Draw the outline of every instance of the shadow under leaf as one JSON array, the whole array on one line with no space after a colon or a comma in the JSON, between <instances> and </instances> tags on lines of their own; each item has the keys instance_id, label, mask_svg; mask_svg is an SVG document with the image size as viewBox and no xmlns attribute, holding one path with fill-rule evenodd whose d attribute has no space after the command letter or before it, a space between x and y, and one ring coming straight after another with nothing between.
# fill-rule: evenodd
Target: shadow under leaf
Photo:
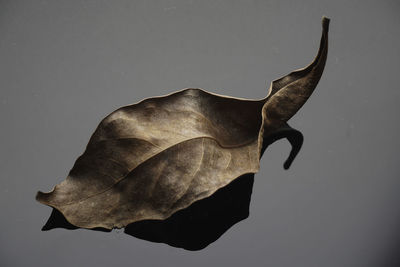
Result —
<instances>
[{"instance_id":1,"label":"shadow under leaf","mask_svg":"<svg viewBox=\"0 0 400 267\"><path fill-rule=\"evenodd\" d=\"M188 250L199 250L204 248L216 240L230 228L237 223L245 219L249 216L249 208L255 175L251 173L240 176L224 187L219 189L212 195L204 199L194 202L188 207L178 211L168 218L164 220L145 220L132 223L125 227L124 233L135 237L153 242L161 243L165 243L171 246L178 247ZM287 138L292 146L292 149L288 158L285 162L284 168L288 169L293 160L300 150L303 142L303 134L287 125L270 134L264 139L262 153L266 150L269 145L282 138ZM58 209L53 209L49 219L41 230L45 231L57 228L62 228L70 230L79 229L79 228L69 223ZM103 228L95 228L90 230L110 232L110 230Z\"/></svg>"},{"instance_id":2,"label":"shadow under leaf","mask_svg":"<svg viewBox=\"0 0 400 267\"><path fill-rule=\"evenodd\" d=\"M61 212L54 208L53 208L52 212L48 220L41 230L46 231L51 230L57 228L61 228L69 230L73 230L80 229L80 228L68 222L64 216ZM106 232L111 232L111 230L99 227L91 229L90 230Z\"/></svg>"},{"instance_id":3,"label":"shadow under leaf","mask_svg":"<svg viewBox=\"0 0 400 267\"><path fill-rule=\"evenodd\" d=\"M148 220L136 222L129 225L125 228L125 233L136 237L154 242L160 242L168 244L175 247L180 247L189 250L199 250L204 248L216 240L231 227L238 222L247 218L249 214L249 207L254 179L254 174L247 174L238 178L228 185L220 189L211 196L196 202L187 208L177 212L165 220Z\"/></svg>"},{"instance_id":4,"label":"shadow under leaf","mask_svg":"<svg viewBox=\"0 0 400 267\"><path fill-rule=\"evenodd\" d=\"M188 250L199 250L204 248L216 240L231 227L238 222L248 217L249 213L249 207L254 179L254 174L246 174L236 179L228 185L218 190L211 196L194 203L187 208L177 212L165 220L147 220L135 222L126 226L124 232L129 235L152 242L163 243ZM53 208L52 212L46 224L42 227L42 231L46 231L57 228L61 228L71 230L80 229L67 221L60 211ZM103 228L95 228L90 230L110 232L110 230Z\"/></svg>"}]
</instances>

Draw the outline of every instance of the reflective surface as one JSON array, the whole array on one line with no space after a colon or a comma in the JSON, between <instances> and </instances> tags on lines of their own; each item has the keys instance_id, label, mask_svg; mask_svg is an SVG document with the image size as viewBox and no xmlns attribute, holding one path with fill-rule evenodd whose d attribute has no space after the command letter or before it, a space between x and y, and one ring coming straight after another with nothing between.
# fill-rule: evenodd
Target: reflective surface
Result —
<instances>
[{"instance_id":1,"label":"reflective surface","mask_svg":"<svg viewBox=\"0 0 400 267\"><path fill-rule=\"evenodd\" d=\"M400 212L400 185L398 123L400 92L398 88L399 4L395 1L292 1L145 1L7 1L0 1L0 89L1 154L0 205L1 212L0 261L2 266L72 266L280 266L375 267L398 260ZM264 152L259 173L255 176L248 218L233 225L217 240L200 251L190 251L140 239L115 231L107 233L97 231L54 229L50 231L40 231L52 210L34 201L37 189L52 190L50 186L63 180L75 160L82 152L96 126L110 111L155 95L161 95L179 88L200 87L219 94L256 99L264 97L270 81L310 62L318 46L315 36L320 35L320 19L323 14L330 17L330 51L324 74L317 89L307 103L288 123L301 131L305 138L303 147L289 170L283 170L282 164L291 148L286 141L275 142Z\"/></svg>"}]
</instances>

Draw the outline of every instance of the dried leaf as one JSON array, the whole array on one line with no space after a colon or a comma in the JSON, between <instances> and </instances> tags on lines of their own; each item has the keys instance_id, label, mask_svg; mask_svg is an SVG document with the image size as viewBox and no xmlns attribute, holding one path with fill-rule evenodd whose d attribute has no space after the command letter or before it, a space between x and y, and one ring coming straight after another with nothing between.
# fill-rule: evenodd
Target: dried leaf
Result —
<instances>
[{"instance_id":1,"label":"dried leaf","mask_svg":"<svg viewBox=\"0 0 400 267\"><path fill-rule=\"evenodd\" d=\"M327 38L329 19L323 18L323 31L318 55L310 65L272 82L268 96L260 100L250 100L235 98L213 94L200 89L186 89L166 96L150 98L135 104L118 109L102 120L90 139L85 151L76 161L67 178L48 193L37 192L37 200L60 211L71 224L83 228L121 228L135 222L146 220L163 220L197 201L208 197L240 176L258 171L260 158L267 145L275 139L285 137L292 143L302 140L298 132L290 128L286 123L306 101L316 86L322 74L327 56ZM299 149L299 145L293 149L284 167L288 168Z\"/></svg>"}]
</instances>

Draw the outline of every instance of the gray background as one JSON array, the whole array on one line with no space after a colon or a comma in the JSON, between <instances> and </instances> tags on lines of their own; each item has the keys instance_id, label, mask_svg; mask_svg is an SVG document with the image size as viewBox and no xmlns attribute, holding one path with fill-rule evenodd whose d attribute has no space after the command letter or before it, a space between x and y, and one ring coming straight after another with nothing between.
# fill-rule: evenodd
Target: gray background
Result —
<instances>
[{"instance_id":1,"label":"gray background","mask_svg":"<svg viewBox=\"0 0 400 267\"><path fill-rule=\"evenodd\" d=\"M398 157L399 145L399 47L400 5L398 1L192 1L4 1L0 2L0 84L1 94L0 117L1 131L0 230L0 266L280 266L386 266L398 266L396 252L400 252L400 170ZM290 170L284 172L282 164L290 148L286 141L279 141L268 149L261 161L261 170L256 176L249 219L237 224L218 240L202 251L191 252L134 238L118 232L106 233L83 230L71 231L60 229L44 232L39 231L52 210L33 200L37 190L47 191L64 179L75 160L82 153L91 134L101 119L115 109L151 96L163 95L185 87L200 87L216 93L253 99L265 97L269 82L307 64L315 57L320 37L322 14L331 18L330 49L324 74L313 96L289 123L305 135L304 147Z\"/></svg>"}]
</instances>

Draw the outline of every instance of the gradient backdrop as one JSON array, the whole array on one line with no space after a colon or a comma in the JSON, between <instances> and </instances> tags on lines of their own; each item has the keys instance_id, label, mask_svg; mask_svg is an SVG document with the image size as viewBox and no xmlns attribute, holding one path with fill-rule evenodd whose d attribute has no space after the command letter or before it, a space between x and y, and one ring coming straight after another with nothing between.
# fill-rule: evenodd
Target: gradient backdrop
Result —
<instances>
[{"instance_id":1,"label":"gradient backdrop","mask_svg":"<svg viewBox=\"0 0 400 267\"><path fill-rule=\"evenodd\" d=\"M372 267L399 266L400 240L400 194L399 137L400 1L207 1L203 0L133 1L36 1L0 0L0 158L0 266L277 266ZM304 147L289 171L283 171L282 164L289 151L289 143L280 140L268 149L261 161L261 171L256 175L249 219L237 224L218 240L202 251L191 252L134 238L119 232L106 233L83 230L69 231L61 229L44 232L39 231L52 210L34 200L37 189L47 191L64 179L76 159L83 151L91 134L101 119L117 108L148 97L162 95L187 87L199 87L220 94L248 98L264 98L271 81L308 64L316 54L320 38L322 14L331 18L330 49L324 74L313 96L289 123L305 135Z\"/></svg>"}]
</instances>

